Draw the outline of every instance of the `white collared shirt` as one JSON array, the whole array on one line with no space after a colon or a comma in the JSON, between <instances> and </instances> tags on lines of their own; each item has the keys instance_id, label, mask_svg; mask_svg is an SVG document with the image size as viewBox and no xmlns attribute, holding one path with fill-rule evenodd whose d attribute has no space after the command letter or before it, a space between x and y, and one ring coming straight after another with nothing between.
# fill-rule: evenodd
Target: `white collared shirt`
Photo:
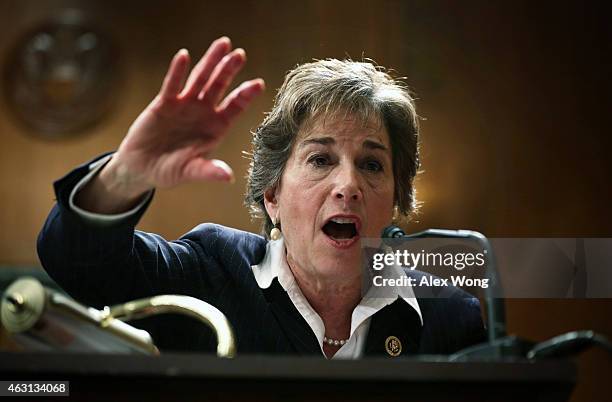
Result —
<instances>
[{"instance_id":1,"label":"white collared shirt","mask_svg":"<svg viewBox=\"0 0 612 402\"><path fill-rule=\"evenodd\" d=\"M287 263L284 241L282 236L280 240L268 242L265 257L259 264L252 266L255 278L260 288L269 288L274 278L278 278L279 283L286 292L296 308L311 328L317 339L324 357L323 344L323 339L325 335L325 327L321 318L308 302L298 285ZM350 335L348 341L334 354L333 359L356 359L361 357L362 355L372 316L386 306L393 303L399 296L418 313L422 324L422 315L417 301L411 287L401 287L391 288L387 287L383 290L371 286L352 313ZM385 278L397 278L405 275L401 267L393 266L379 272Z\"/></svg>"}]
</instances>

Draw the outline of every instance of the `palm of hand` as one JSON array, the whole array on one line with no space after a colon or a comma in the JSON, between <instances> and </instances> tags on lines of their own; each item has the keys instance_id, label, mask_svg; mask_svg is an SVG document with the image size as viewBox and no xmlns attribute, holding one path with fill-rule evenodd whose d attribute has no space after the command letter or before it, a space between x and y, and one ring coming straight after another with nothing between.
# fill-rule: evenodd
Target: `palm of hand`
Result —
<instances>
[{"instance_id":1,"label":"palm of hand","mask_svg":"<svg viewBox=\"0 0 612 402\"><path fill-rule=\"evenodd\" d=\"M116 155L131 176L148 187L168 188L191 180L215 180L228 181L233 179L231 168L222 161L207 159L208 155L216 148L227 133L232 122L264 88L263 80L259 79L244 82L223 99L224 93L245 61L244 51L237 49L231 52L228 38L221 38L213 43L209 49L192 71L185 85L183 84L188 71L189 57L186 51L179 51L172 61L159 94L134 122Z\"/></svg>"}]
</instances>

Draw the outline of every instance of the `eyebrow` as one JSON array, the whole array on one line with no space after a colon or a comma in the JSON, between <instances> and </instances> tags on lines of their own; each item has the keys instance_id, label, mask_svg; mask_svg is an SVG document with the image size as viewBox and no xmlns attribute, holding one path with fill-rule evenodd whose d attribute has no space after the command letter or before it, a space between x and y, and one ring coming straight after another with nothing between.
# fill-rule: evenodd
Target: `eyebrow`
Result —
<instances>
[{"instance_id":1,"label":"eyebrow","mask_svg":"<svg viewBox=\"0 0 612 402\"><path fill-rule=\"evenodd\" d=\"M304 140L299 146L301 148L311 144L326 145L331 145L335 144L335 139L331 137L319 137L317 138L312 138ZM386 146L376 141L366 139L363 143L363 148L377 150L387 151L388 149Z\"/></svg>"}]
</instances>

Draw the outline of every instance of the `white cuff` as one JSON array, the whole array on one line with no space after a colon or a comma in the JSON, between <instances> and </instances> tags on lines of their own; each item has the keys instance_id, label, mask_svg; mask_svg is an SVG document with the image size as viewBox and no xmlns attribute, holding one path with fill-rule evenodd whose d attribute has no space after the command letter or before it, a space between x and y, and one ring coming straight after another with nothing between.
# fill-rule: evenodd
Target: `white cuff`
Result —
<instances>
[{"instance_id":1,"label":"white cuff","mask_svg":"<svg viewBox=\"0 0 612 402\"><path fill-rule=\"evenodd\" d=\"M79 191L101 170L112 157L113 155L111 154L94 162L89 165L89 172L73 189L69 197L69 208L84 220L90 223L101 226L108 226L116 224L131 217L135 214L148 202L154 192L151 190L143 200L143 201L133 208L128 211L118 214L104 214L89 212L79 207L74 203L74 199L78 191Z\"/></svg>"}]
</instances>

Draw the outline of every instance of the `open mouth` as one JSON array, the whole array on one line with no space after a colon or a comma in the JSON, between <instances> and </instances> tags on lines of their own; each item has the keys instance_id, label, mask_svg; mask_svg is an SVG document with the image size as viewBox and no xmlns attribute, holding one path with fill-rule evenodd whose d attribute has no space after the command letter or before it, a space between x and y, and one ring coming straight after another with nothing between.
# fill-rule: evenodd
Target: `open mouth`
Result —
<instances>
[{"instance_id":1,"label":"open mouth","mask_svg":"<svg viewBox=\"0 0 612 402\"><path fill-rule=\"evenodd\" d=\"M355 238L358 234L358 223L357 219L353 218L343 217L334 217L329 220L323 227L322 229L325 234L332 239L336 241L344 241L349 240Z\"/></svg>"}]
</instances>

